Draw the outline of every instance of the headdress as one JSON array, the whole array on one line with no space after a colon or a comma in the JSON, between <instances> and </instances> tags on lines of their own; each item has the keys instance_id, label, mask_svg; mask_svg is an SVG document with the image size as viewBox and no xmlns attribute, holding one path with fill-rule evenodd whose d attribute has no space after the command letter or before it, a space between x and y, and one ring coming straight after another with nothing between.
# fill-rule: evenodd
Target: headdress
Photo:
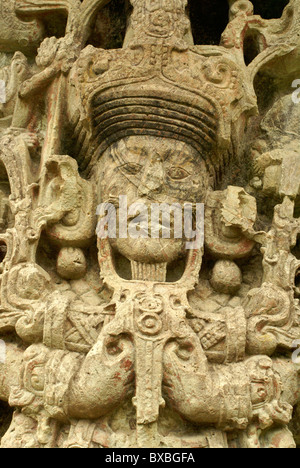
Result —
<instances>
[{"instance_id":1,"label":"headdress","mask_svg":"<svg viewBox=\"0 0 300 468\"><path fill-rule=\"evenodd\" d=\"M223 151L229 147L233 122L245 111L253 110L257 102L252 86L246 86L246 75L238 64L234 62L230 52L220 47L191 45L189 39L190 24L186 12L187 0L131 0L133 8L123 49L113 50L101 50L87 47L78 62L76 72L80 85L82 102L85 110L85 121L89 123L92 136L99 156L113 143L124 137L132 135L150 135L173 138L188 143L197 149L206 159L209 166L214 170L220 165L222 157L216 154L214 148L221 147ZM88 157L85 152L84 157L86 165Z\"/></svg>"}]
</instances>

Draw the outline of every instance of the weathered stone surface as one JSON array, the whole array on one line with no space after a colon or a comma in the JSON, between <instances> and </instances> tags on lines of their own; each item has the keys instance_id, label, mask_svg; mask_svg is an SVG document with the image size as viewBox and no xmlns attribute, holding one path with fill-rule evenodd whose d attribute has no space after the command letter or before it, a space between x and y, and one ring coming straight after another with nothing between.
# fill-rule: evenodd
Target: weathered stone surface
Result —
<instances>
[{"instance_id":1,"label":"weathered stone surface","mask_svg":"<svg viewBox=\"0 0 300 468\"><path fill-rule=\"evenodd\" d=\"M140 448L144 447L255 448L293 448L299 443L299 365L296 361L300 333L299 282L300 137L299 132L300 105L295 98L295 80L300 79L300 0L264 2L243 0L227 0L213 12L217 27L205 32L205 14L212 13L214 2L178 0L59 0L1 0L0 37L2 94L0 98L0 340L0 435L2 448ZM192 242L197 231L200 242Z\"/></svg>"}]
</instances>

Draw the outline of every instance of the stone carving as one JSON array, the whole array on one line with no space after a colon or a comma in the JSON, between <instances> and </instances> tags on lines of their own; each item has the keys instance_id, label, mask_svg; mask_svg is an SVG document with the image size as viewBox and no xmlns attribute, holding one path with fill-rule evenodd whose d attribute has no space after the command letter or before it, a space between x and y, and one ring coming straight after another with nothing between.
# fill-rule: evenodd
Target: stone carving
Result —
<instances>
[{"instance_id":1,"label":"stone carving","mask_svg":"<svg viewBox=\"0 0 300 468\"><path fill-rule=\"evenodd\" d=\"M6 86L6 102L1 104L0 137L0 223L1 281L0 338L5 342L6 356L0 363L0 398L14 410L9 428L0 440L3 448L113 448L124 447L293 448L299 440L297 412L299 388L297 364L291 360L295 342L300 336L299 281L299 139L298 124L299 110L286 90L299 71L299 0L291 0L279 19L266 20L255 13L251 1L229 0L229 22L219 45L194 45L187 0L130 0L125 38L121 49L102 49L87 43L93 26L108 2L103 0L8 0L0 1L0 7L8 12L0 43L7 59L0 75ZM63 37L49 37L46 17L59 18L62 12L67 18ZM165 228L163 215L148 219L155 207L169 207L169 237L161 235ZM200 203L204 205L203 231L199 243L193 243L191 232L197 233ZM193 223L177 236L183 208L188 209ZM265 99L262 89L266 78L274 79L273 99ZM100 235L102 227L115 219L118 236ZM23 18L30 18L31 34L23 28Z\"/></svg>"}]
</instances>

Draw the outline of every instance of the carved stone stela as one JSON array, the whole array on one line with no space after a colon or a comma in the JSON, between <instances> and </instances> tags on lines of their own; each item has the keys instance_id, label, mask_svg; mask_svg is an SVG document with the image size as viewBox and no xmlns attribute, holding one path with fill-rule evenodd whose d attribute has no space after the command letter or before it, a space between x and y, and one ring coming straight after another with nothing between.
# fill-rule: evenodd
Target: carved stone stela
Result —
<instances>
[{"instance_id":1,"label":"carved stone stela","mask_svg":"<svg viewBox=\"0 0 300 468\"><path fill-rule=\"evenodd\" d=\"M0 0L0 77L1 81L0 128L0 339L5 348L0 359L0 438L2 448L292 448L300 444L299 373L297 342L300 338L300 132L300 106L293 98L295 80L300 82L300 0L190 0ZM189 205L195 223L197 206L204 206L204 242L187 249L188 235L164 237L98 236L96 227L104 220L98 205L109 204L120 218L124 196L129 206L142 203L147 212L153 204L182 207ZM217 19L212 36L203 33L211 22L212 11ZM128 211L124 225L129 226L134 217ZM171 231L174 235L175 221L171 213Z\"/></svg>"}]
</instances>

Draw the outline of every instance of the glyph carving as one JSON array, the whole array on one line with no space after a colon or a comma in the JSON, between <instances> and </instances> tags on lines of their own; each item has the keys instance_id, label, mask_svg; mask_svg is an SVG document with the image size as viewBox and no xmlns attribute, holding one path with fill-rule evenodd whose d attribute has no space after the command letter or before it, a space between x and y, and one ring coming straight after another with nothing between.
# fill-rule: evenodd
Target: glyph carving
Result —
<instances>
[{"instance_id":1,"label":"glyph carving","mask_svg":"<svg viewBox=\"0 0 300 468\"><path fill-rule=\"evenodd\" d=\"M264 18L257 13L255 1L228 0L228 27L220 32L220 44L193 44L192 1L182 0L82 0L0 0L0 48L2 52L0 76L6 94L0 105L0 342L6 358L0 357L0 397L13 411L11 422L0 442L3 448L159 448L293 448L299 443L299 365L291 358L300 335L299 182L300 178L299 127L300 108L292 101L293 83L300 73L299 48L300 0L289 0L280 17ZM111 4L116 18L124 10L126 29L121 47L100 47L91 40Z\"/></svg>"}]
</instances>

